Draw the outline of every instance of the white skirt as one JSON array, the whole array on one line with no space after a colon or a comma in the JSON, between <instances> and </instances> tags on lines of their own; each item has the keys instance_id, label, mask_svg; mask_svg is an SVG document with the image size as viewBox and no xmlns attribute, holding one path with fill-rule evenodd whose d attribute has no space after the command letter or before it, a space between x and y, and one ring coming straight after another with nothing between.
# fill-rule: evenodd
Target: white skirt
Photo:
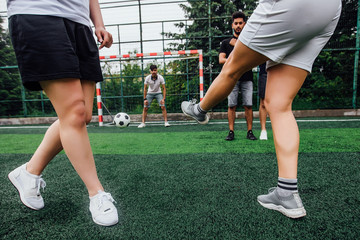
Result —
<instances>
[{"instance_id":1,"label":"white skirt","mask_svg":"<svg viewBox=\"0 0 360 240\"><path fill-rule=\"evenodd\" d=\"M251 49L269 58L267 65L268 68L281 63L297 67L305 70L311 72L312 66L317 56L333 34L340 17L341 9L341 0L260 0L259 4L247 22L239 37L240 41Z\"/></svg>"}]
</instances>

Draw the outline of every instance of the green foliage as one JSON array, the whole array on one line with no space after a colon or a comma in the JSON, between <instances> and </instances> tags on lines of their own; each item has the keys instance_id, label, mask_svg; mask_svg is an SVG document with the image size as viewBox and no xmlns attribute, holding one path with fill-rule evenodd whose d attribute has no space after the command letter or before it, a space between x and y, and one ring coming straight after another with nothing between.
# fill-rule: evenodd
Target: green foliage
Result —
<instances>
[{"instance_id":1,"label":"green foliage","mask_svg":"<svg viewBox=\"0 0 360 240\"><path fill-rule=\"evenodd\" d=\"M352 91L354 66L354 52L346 49L355 47L357 24L358 1L354 0L342 0L343 7L341 18L333 36L325 47L325 49L334 49L345 48L342 52L332 51L322 52L314 64L313 71L304 84L298 95L295 99L293 109L300 109L335 108L352 108ZM257 5L256 1L225 1L220 0L202 1L193 1L189 0L187 4L180 5L189 21L174 24L184 33L165 33L166 37L171 37L176 40L182 39L182 42L175 41L171 46L175 49L203 49L205 57L204 60L205 92L222 67L218 63L218 51L221 41L232 34L231 29L231 14L237 10L241 10L249 16ZM217 111L226 110L226 106L224 102L213 108ZM359 101L360 83L358 84L357 95L358 103ZM196 65L192 65L191 71L196 72ZM185 72L185 65L182 63L181 67ZM212 71L212 77L210 78L210 71Z\"/></svg>"},{"instance_id":2,"label":"green foliage","mask_svg":"<svg viewBox=\"0 0 360 240\"><path fill-rule=\"evenodd\" d=\"M17 109L21 108L21 90L20 81L18 73L17 68L7 68L5 69L0 69L0 101L6 102L6 104L0 104L0 116L10 116L18 113ZM17 65L15 55L11 45L9 34L2 28L3 18L0 18L0 67L15 66Z\"/></svg>"}]
</instances>

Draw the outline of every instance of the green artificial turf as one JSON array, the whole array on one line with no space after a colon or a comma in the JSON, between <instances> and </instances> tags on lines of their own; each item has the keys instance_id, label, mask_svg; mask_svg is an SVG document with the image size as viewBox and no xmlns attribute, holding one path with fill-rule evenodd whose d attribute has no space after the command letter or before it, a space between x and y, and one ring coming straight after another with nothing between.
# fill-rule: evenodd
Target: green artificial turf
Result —
<instances>
[{"instance_id":1,"label":"green artificial turf","mask_svg":"<svg viewBox=\"0 0 360 240\"><path fill-rule=\"evenodd\" d=\"M42 173L47 186L42 194L45 200L45 208L39 211L31 210L21 204L17 192L6 177L9 172L29 159L43 137L44 129L21 131L0 130L0 182L2 189L0 196L0 239L357 239L360 234L360 169L359 132L360 122L348 124L335 123L328 125L321 122L307 123L299 123L301 140L299 159L299 188L307 213L307 217L296 220L290 219L277 212L263 208L256 201L257 195L266 193L269 188L276 185L277 177L277 167L272 138L267 141L249 141L245 139L245 130L238 131L234 142L223 141L227 130L227 125L209 125L196 131L196 126L174 126L167 128L160 126L153 126L143 129L88 128L99 176L105 188L115 198L120 215L120 223L112 227L102 227L94 224L89 213L87 191L65 155L61 154L54 159ZM257 125L254 132L259 133Z\"/></svg>"},{"instance_id":2,"label":"green artificial turf","mask_svg":"<svg viewBox=\"0 0 360 240\"><path fill-rule=\"evenodd\" d=\"M267 153L274 152L274 145L272 137L272 131L268 130L269 141L248 141L245 137L246 132L236 133L235 141L228 142L223 140L227 133L223 131L179 132L145 132L147 133L122 132L110 134L108 133L89 133L90 139L94 154L142 154L146 155L155 154L175 154L198 153ZM356 152L360 151L360 130L356 131L352 128L317 128L315 129L305 129L300 131L300 152ZM43 138L43 133L39 134L0 134L0 153L33 153Z\"/></svg>"}]
</instances>

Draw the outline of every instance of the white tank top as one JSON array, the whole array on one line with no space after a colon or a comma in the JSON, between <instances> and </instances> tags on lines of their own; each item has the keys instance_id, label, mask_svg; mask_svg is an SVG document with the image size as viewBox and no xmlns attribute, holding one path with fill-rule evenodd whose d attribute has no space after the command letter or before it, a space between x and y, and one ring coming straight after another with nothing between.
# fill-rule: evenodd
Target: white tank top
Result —
<instances>
[{"instance_id":1,"label":"white tank top","mask_svg":"<svg viewBox=\"0 0 360 240\"><path fill-rule=\"evenodd\" d=\"M7 11L8 17L19 14L45 15L60 17L62 17L70 20L87 26L91 26L90 21L89 0L7 0Z\"/></svg>"}]
</instances>

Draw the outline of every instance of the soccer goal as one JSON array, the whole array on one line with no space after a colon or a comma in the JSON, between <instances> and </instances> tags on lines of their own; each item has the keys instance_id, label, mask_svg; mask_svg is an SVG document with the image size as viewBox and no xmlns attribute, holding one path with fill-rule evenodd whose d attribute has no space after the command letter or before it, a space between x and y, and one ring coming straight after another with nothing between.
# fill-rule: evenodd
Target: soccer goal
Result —
<instances>
[{"instance_id":1,"label":"soccer goal","mask_svg":"<svg viewBox=\"0 0 360 240\"><path fill-rule=\"evenodd\" d=\"M167 109L169 110L168 105L180 106L174 99L174 95L185 97L189 99L191 94L189 89L198 89L196 95L201 101L204 96L203 56L203 52L200 48L199 50L189 50L143 53L139 53L119 55L100 56L100 60L103 68L104 82L96 84L96 92L99 126L104 126L104 121L109 122L113 120L111 112L118 111L127 112L123 105L133 105L139 109L143 107L143 96L139 94L143 87L144 73L148 74L147 65L156 63L160 66L160 74L165 76L167 96ZM110 83L116 74L120 80L118 92L120 92L120 96L104 96L103 91L110 92L103 86ZM199 72L191 78L199 82L195 88L189 80L189 72ZM121 109L111 106L113 99L120 99L121 103ZM142 75L135 75L136 70L142 70ZM107 112L110 118L105 118L103 109ZM114 71L114 67L110 66L115 64L119 70ZM132 83L126 83L127 79L131 79ZM135 91L133 85L139 85ZM185 69L185 73L177 69ZM182 93L183 89L186 89L187 93ZM179 77L183 76L184 82ZM173 85L177 80L177 86ZM192 62L189 67L188 61ZM133 100L138 98L140 101ZM132 76L126 76L132 74Z\"/></svg>"}]
</instances>

